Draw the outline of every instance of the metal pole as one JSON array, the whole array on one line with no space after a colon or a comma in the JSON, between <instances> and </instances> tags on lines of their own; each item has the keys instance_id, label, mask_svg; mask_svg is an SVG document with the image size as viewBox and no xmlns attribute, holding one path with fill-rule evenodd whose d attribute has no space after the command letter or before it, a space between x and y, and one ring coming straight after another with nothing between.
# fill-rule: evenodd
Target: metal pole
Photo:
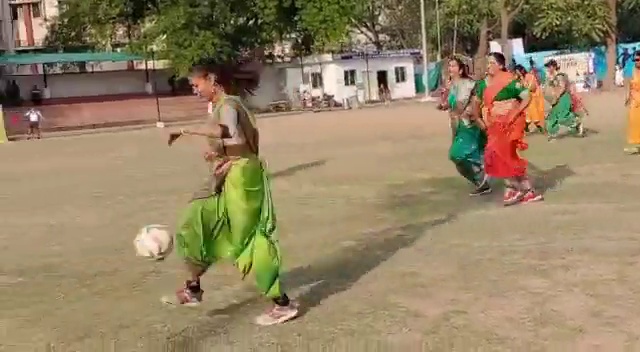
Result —
<instances>
[{"instance_id":1,"label":"metal pole","mask_svg":"<svg viewBox=\"0 0 640 352\"><path fill-rule=\"evenodd\" d=\"M458 23L458 15L456 15L454 19L454 24L453 43L453 55L457 54L456 53L457 41Z\"/></svg>"},{"instance_id":2,"label":"metal pole","mask_svg":"<svg viewBox=\"0 0 640 352\"><path fill-rule=\"evenodd\" d=\"M423 102L434 101L434 99L430 96L429 91L428 61L427 37L426 30L426 19L425 0L420 0L421 27L422 45L423 67L423 83L425 87L425 96L422 100Z\"/></svg>"},{"instance_id":3,"label":"metal pole","mask_svg":"<svg viewBox=\"0 0 640 352\"><path fill-rule=\"evenodd\" d=\"M157 74L155 64L155 52L151 51L152 66L153 78L153 87L156 105L157 117L157 121L156 126L159 128L163 128L164 124L161 119L161 115L159 102L159 98L157 88Z\"/></svg>"},{"instance_id":4,"label":"metal pole","mask_svg":"<svg viewBox=\"0 0 640 352\"><path fill-rule=\"evenodd\" d=\"M365 104L367 101L371 101L371 90L370 81L369 66L369 62L368 51L365 47L364 55L365 61L365 71L367 83L367 97L365 100Z\"/></svg>"},{"instance_id":5,"label":"metal pole","mask_svg":"<svg viewBox=\"0 0 640 352\"><path fill-rule=\"evenodd\" d=\"M440 17L439 4L439 0L436 0L435 7L436 5L436 18L437 34L438 48L437 57L437 61L440 61L442 57L441 56L442 49L441 44L441 36Z\"/></svg>"}]
</instances>

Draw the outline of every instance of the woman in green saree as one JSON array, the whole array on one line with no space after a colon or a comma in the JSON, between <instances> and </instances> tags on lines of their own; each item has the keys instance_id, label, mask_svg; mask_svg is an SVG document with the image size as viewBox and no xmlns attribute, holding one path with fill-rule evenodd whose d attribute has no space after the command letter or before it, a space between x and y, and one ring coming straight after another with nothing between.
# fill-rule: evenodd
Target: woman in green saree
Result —
<instances>
[{"instance_id":1,"label":"woman in green saree","mask_svg":"<svg viewBox=\"0 0 640 352\"><path fill-rule=\"evenodd\" d=\"M298 313L297 305L282 291L280 276L281 263L280 250L276 236L276 221L269 180L263 163L258 156L259 148L259 136L255 118L244 104L241 95L257 86L259 79L259 73L241 69L239 64L213 67L196 67L190 77L191 83L200 96L212 103L212 113L204 125L194 129L183 129L170 140L170 144L180 135L205 137L209 144L204 156L210 165L210 173L205 185L194 194L183 216L176 234L176 252L185 259L188 276L184 286L177 291L174 297L162 299L166 303L189 306L201 303L203 292L200 286L200 279L210 266L222 259L231 259L244 277L254 274L259 290L274 303L273 308L257 318L256 322L261 325L273 325L295 318Z\"/></svg>"},{"instance_id":2,"label":"woman in green saree","mask_svg":"<svg viewBox=\"0 0 640 352\"><path fill-rule=\"evenodd\" d=\"M548 79L545 85L544 94L546 99L552 106L545 120L545 125L548 135L550 141L557 138L561 126L565 127L578 136L584 136L584 131L581 117L576 111L584 110L576 105L577 99L571 89L571 84L567 75L559 71L559 65L555 60L551 60L545 64Z\"/></svg>"},{"instance_id":3,"label":"woman in green saree","mask_svg":"<svg viewBox=\"0 0 640 352\"><path fill-rule=\"evenodd\" d=\"M451 85L448 96L448 105L450 117L450 125L453 139L449 152L449 158L455 165L458 172L476 187L469 195L474 196L490 193L492 189L484 172L483 161L484 148L486 143L486 133L472 120L472 104L470 104L473 94L475 83L469 76L467 66L458 58L451 58L449 62L449 71L451 79Z\"/></svg>"}]
</instances>

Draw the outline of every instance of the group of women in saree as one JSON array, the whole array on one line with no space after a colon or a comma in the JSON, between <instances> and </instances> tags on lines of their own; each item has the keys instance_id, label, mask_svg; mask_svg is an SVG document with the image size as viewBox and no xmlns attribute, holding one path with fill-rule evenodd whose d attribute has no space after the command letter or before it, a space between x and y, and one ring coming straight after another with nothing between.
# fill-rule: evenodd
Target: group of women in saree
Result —
<instances>
[{"instance_id":1,"label":"group of women in saree","mask_svg":"<svg viewBox=\"0 0 640 352\"><path fill-rule=\"evenodd\" d=\"M182 136L195 136L207 141L203 157L209 165L209 171L203 187L198 188L187 206L176 233L176 252L184 259L186 271L186 283L172 296L163 297L163 303L186 306L193 306L200 303L204 292L201 287L201 276L213 265L222 259L230 259L239 270L243 278L248 275L254 276L259 290L274 303L272 308L255 320L260 325L279 324L294 318L298 315L297 305L282 289L280 278L281 261L280 250L276 235L276 218L272 201L270 184L264 164L259 157L259 146L260 140L255 118L242 101L245 93L257 87L259 80L259 72L249 64L236 63L209 67L196 67L189 78L196 92L211 103L210 116L202 126L192 129L184 129L170 134L169 146Z\"/></svg>"},{"instance_id":2,"label":"group of women in saree","mask_svg":"<svg viewBox=\"0 0 640 352\"><path fill-rule=\"evenodd\" d=\"M580 137L584 136L583 119L586 115L586 110L580 98L571 84L567 75L559 71L559 66L555 60L551 60L545 64L547 80L543 86L532 71L528 71L521 65L516 65L514 70L517 77L530 92L531 101L526 111L527 120L526 131L532 133L532 128L548 136L549 140L553 140L558 137L561 127L566 127L571 132ZM552 106L549 112L545 117L545 99Z\"/></svg>"},{"instance_id":3,"label":"group of women in saree","mask_svg":"<svg viewBox=\"0 0 640 352\"><path fill-rule=\"evenodd\" d=\"M489 178L503 179L505 183L503 202L505 206L543 200L542 195L535 190L527 173L528 162L519 155L519 151L526 150L528 146L524 140L526 123L526 110L532 100L529 91L517 77L506 69L505 57L500 53L491 53L488 59L487 74L484 79L474 82L468 75L468 69L459 59L453 58L449 62L451 81L448 103L453 141L448 155L461 175L474 185L475 189L470 195L481 195L491 192Z\"/></svg>"}]
</instances>

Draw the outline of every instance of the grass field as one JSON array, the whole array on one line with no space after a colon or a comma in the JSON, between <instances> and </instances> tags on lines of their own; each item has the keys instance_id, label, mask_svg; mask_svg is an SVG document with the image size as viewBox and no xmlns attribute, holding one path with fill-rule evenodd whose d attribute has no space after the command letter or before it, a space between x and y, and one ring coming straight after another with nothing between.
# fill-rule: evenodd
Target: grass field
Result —
<instances>
[{"instance_id":1,"label":"grass field","mask_svg":"<svg viewBox=\"0 0 640 352\"><path fill-rule=\"evenodd\" d=\"M622 94L610 93L585 98L592 115L586 123L594 131L585 139L568 138L549 143L541 136L531 137L528 154L537 183L546 193L546 202L503 209L499 194L472 200L466 195L470 189L446 158L450 139L446 115L425 104L413 104L349 111L261 119L264 155L271 169L285 261L285 282L304 307L304 316L288 324L265 329L252 325L253 318L266 307L250 280L242 282L233 267L224 263L205 276L205 304L195 309L171 309L161 305L158 298L173 291L182 282L179 260L174 256L162 263L151 263L134 256L132 241L139 226L158 222L172 226L204 171L197 140L181 141L172 149L165 147L165 131L154 129L19 142L0 146L0 225L0 351L68 351L417 351L421 350L446 351L615 351L640 349L640 220L640 158L623 155L625 112Z\"/></svg>"}]
</instances>

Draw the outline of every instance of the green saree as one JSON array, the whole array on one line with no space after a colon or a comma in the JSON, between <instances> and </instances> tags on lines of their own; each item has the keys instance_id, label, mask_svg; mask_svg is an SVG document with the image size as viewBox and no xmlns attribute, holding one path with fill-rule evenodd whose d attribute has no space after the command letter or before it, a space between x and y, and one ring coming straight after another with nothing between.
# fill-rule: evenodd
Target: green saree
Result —
<instances>
[{"instance_id":1,"label":"green saree","mask_svg":"<svg viewBox=\"0 0 640 352\"><path fill-rule=\"evenodd\" d=\"M486 134L476 125L465 117L467 107L475 84L473 80L467 79L461 79L452 84L448 98L448 102L452 118L455 118L455 127L453 139L449 152L449 159L455 164L458 171L463 177L478 187L484 180L483 163L484 148L486 144Z\"/></svg>"},{"instance_id":2,"label":"green saree","mask_svg":"<svg viewBox=\"0 0 640 352\"><path fill-rule=\"evenodd\" d=\"M269 298L281 297L280 276L281 259L279 247L276 236L276 221L269 180L263 163L257 156L257 133L255 119L238 98L227 97L218 102L212 114L212 121L220 121L220 108L225 104L231 104L237 111L238 123L247 135L247 140L256 140L252 149L256 151L253 155L232 158L231 167L221 183L222 187L216 188L212 181L208 179L209 191L205 194L201 188L193 198L184 213L176 234L176 250L187 262L205 269L222 259L232 259L244 277L250 273L254 275L259 289Z\"/></svg>"},{"instance_id":3,"label":"green saree","mask_svg":"<svg viewBox=\"0 0 640 352\"><path fill-rule=\"evenodd\" d=\"M556 136L559 133L561 125L572 130L576 130L579 121L576 115L573 111L573 107L571 94L568 91L563 93L552 107L545 121L547 131L550 137Z\"/></svg>"}]
</instances>

